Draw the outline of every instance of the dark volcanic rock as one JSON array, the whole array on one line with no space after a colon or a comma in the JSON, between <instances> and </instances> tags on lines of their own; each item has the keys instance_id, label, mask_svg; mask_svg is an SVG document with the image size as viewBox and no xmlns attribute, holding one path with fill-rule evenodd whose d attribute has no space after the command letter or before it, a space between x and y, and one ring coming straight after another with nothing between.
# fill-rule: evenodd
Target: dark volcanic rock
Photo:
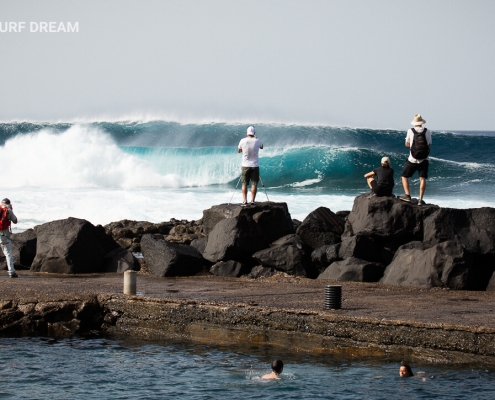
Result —
<instances>
[{"instance_id":1,"label":"dark volcanic rock","mask_svg":"<svg viewBox=\"0 0 495 400\"><path fill-rule=\"evenodd\" d=\"M456 240L467 250L472 254L473 259L470 277L471 281L470 287L475 290L485 290L490 278L495 270L495 208L456 209L442 208L427 218L424 223L424 245L429 247L442 242L450 240Z\"/></svg>"},{"instance_id":2,"label":"dark volcanic rock","mask_svg":"<svg viewBox=\"0 0 495 400\"><path fill-rule=\"evenodd\" d=\"M54 221L40 225L35 228L35 232L37 237L37 249L35 258L31 266L31 271L38 272L63 273L67 274L78 273L85 273L98 272L102 270L103 260L103 256L97 230L90 222L82 219L72 218Z\"/></svg>"},{"instance_id":3,"label":"dark volcanic rock","mask_svg":"<svg viewBox=\"0 0 495 400\"><path fill-rule=\"evenodd\" d=\"M12 242L12 249L14 260L14 264L15 268L21 270L30 268L36 254L36 248L37 238L33 229L29 229L21 233L14 233L11 238ZM5 256L0 257L0 269L6 269L7 267L5 259Z\"/></svg>"},{"instance_id":4,"label":"dark volcanic rock","mask_svg":"<svg viewBox=\"0 0 495 400\"><path fill-rule=\"evenodd\" d=\"M196 239L191 241L190 245L195 248L198 252L202 254L204 251L206 247L207 242L207 238L205 237L201 237L203 238Z\"/></svg>"},{"instance_id":5,"label":"dark volcanic rock","mask_svg":"<svg viewBox=\"0 0 495 400\"><path fill-rule=\"evenodd\" d=\"M273 268L265 267L261 266L263 265L258 265L258 266L253 267L251 271L248 276L250 278L254 279L268 277L274 276L273 275L278 272Z\"/></svg>"},{"instance_id":6,"label":"dark volcanic rock","mask_svg":"<svg viewBox=\"0 0 495 400\"><path fill-rule=\"evenodd\" d=\"M97 233L101 248L104 256L117 249L121 248L118 243L114 240L112 236L106 232L105 228L101 225L96 225L95 229Z\"/></svg>"},{"instance_id":7,"label":"dark volcanic rock","mask_svg":"<svg viewBox=\"0 0 495 400\"><path fill-rule=\"evenodd\" d=\"M410 241L423 240L423 223L424 219L438 210L439 206L431 205L421 207L405 202L397 198L389 197L373 197L368 199L366 195L361 195L355 198L353 208L347 220L344 236L351 236L363 233L389 239L390 241L395 243L395 248Z\"/></svg>"},{"instance_id":8,"label":"dark volcanic rock","mask_svg":"<svg viewBox=\"0 0 495 400\"><path fill-rule=\"evenodd\" d=\"M313 264L317 269L320 275L331 263L339 260L339 250L341 246L341 243L330 245L326 245L318 248L311 253L311 259Z\"/></svg>"},{"instance_id":9,"label":"dark volcanic rock","mask_svg":"<svg viewBox=\"0 0 495 400\"><path fill-rule=\"evenodd\" d=\"M213 265L210 269L210 271L213 275L229 277L238 277L248 272L248 268L244 264L231 260L227 261L221 261Z\"/></svg>"},{"instance_id":10,"label":"dark volcanic rock","mask_svg":"<svg viewBox=\"0 0 495 400\"><path fill-rule=\"evenodd\" d=\"M442 208L424 220L424 242L429 246L450 240L456 240L460 242L464 248L472 253L485 254L495 254L495 208L459 209Z\"/></svg>"},{"instance_id":11,"label":"dark volcanic rock","mask_svg":"<svg viewBox=\"0 0 495 400\"><path fill-rule=\"evenodd\" d=\"M377 242L373 236L362 234L358 234L354 236L342 238L342 243L339 252L340 259L346 259L352 257L375 262L382 262L381 247Z\"/></svg>"},{"instance_id":12,"label":"dark volcanic rock","mask_svg":"<svg viewBox=\"0 0 495 400\"><path fill-rule=\"evenodd\" d=\"M194 275L203 269L204 261L200 253L194 248L188 245L168 242L164 240L163 236L159 235L146 234L142 236L141 243L141 247L144 258L149 271L153 275L161 277L172 276L187 276Z\"/></svg>"},{"instance_id":13,"label":"dark volcanic rock","mask_svg":"<svg viewBox=\"0 0 495 400\"><path fill-rule=\"evenodd\" d=\"M495 274L494 272L486 288L486 291L495 291Z\"/></svg>"},{"instance_id":14,"label":"dark volcanic rock","mask_svg":"<svg viewBox=\"0 0 495 400\"><path fill-rule=\"evenodd\" d=\"M343 233L345 224L344 221L329 209L325 207L319 207L307 216L298 228L296 233L302 239L304 243L308 244L313 250L325 245L334 244L340 242L340 237Z\"/></svg>"},{"instance_id":15,"label":"dark volcanic rock","mask_svg":"<svg viewBox=\"0 0 495 400\"><path fill-rule=\"evenodd\" d=\"M386 268L383 279L380 282L387 284L428 287L446 287L452 289L470 289L470 270L472 266L472 256L456 241L447 241L436 245L426 250L422 242L413 242L400 247L396 253L392 263Z\"/></svg>"},{"instance_id":16,"label":"dark volcanic rock","mask_svg":"<svg viewBox=\"0 0 495 400\"><path fill-rule=\"evenodd\" d=\"M207 245L203 253L204 258L212 262L226 260L249 261L253 253L267 247L274 241L283 236L293 232L293 227L286 203L259 203L255 206L241 207L237 205L219 205L204 211L204 232L209 232Z\"/></svg>"},{"instance_id":17,"label":"dark volcanic rock","mask_svg":"<svg viewBox=\"0 0 495 400\"><path fill-rule=\"evenodd\" d=\"M367 261L352 257L345 260L332 263L323 273L318 276L318 279L327 279L339 281L370 282L377 282L382 278L385 267L381 264Z\"/></svg>"},{"instance_id":18,"label":"dark volcanic rock","mask_svg":"<svg viewBox=\"0 0 495 400\"><path fill-rule=\"evenodd\" d=\"M259 203L255 206L240 207L239 205L229 204L220 204L203 211L203 231L208 235L212 232L217 223L223 220L240 217L244 217L255 222L257 226L258 231L265 236L264 240L271 242L289 233L293 233L294 229L291 217L286 203L265 202Z\"/></svg>"},{"instance_id":19,"label":"dark volcanic rock","mask_svg":"<svg viewBox=\"0 0 495 400\"><path fill-rule=\"evenodd\" d=\"M295 231L297 231L297 229L302 223L302 221L296 219L292 219L294 230Z\"/></svg>"},{"instance_id":20,"label":"dark volcanic rock","mask_svg":"<svg viewBox=\"0 0 495 400\"><path fill-rule=\"evenodd\" d=\"M341 210L343 211L337 211L335 214L339 217L345 221L347 221L349 215L351 211L345 210Z\"/></svg>"},{"instance_id":21,"label":"dark volcanic rock","mask_svg":"<svg viewBox=\"0 0 495 400\"><path fill-rule=\"evenodd\" d=\"M108 272L115 272L122 273L128 270L139 270L139 264L132 254L129 250L119 247L109 253L104 257L104 261Z\"/></svg>"},{"instance_id":22,"label":"dark volcanic rock","mask_svg":"<svg viewBox=\"0 0 495 400\"><path fill-rule=\"evenodd\" d=\"M299 276L308 276L307 269L309 266L309 259L307 250L305 245L299 237L294 234L290 234L283 237L272 243L269 248L254 253L252 257L265 267L274 268L292 275Z\"/></svg>"}]
</instances>

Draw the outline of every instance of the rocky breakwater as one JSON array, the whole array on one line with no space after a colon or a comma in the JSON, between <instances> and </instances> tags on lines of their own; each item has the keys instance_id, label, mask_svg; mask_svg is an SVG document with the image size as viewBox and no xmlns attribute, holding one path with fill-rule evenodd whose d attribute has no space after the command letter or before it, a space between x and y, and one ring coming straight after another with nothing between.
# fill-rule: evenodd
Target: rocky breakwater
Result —
<instances>
[{"instance_id":1,"label":"rocky breakwater","mask_svg":"<svg viewBox=\"0 0 495 400\"><path fill-rule=\"evenodd\" d=\"M50 222L13 236L16 266L38 272L63 273L122 272L129 269L143 269L158 277L193 275L202 272L223 276L238 277L244 275L254 278L266 277L278 273L302 277L339 281L380 282L387 284L474 290L495 290L495 208L451 209L430 205L420 207L392 197L373 197L357 196L350 212L332 212L329 208L320 207L312 212L301 222L291 219L287 204L268 202L246 207L224 204L213 206L203 212L203 218L197 221L173 220L157 223L124 220L101 226L94 226L87 221L74 218ZM145 259L134 257L139 250Z\"/></svg>"},{"instance_id":2,"label":"rocky breakwater","mask_svg":"<svg viewBox=\"0 0 495 400\"><path fill-rule=\"evenodd\" d=\"M441 287L453 289L484 290L492 290L495 270L495 208L455 209L441 208L435 205L421 207L390 197L376 197L368 198L365 194L356 198L352 210L348 216L340 247L321 249L313 253L314 260L332 262L318 278L346 281L378 281L387 284L428 287Z\"/></svg>"}]
</instances>

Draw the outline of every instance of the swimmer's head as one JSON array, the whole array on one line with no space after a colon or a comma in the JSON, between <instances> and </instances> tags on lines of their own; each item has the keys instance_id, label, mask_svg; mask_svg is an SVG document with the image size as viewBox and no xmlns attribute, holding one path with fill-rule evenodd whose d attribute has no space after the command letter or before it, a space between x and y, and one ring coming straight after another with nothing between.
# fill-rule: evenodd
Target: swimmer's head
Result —
<instances>
[{"instance_id":1,"label":"swimmer's head","mask_svg":"<svg viewBox=\"0 0 495 400\"><path fill-rule=\"evenodd\" d=\"M271 365L273 371L278 374L282 373L283 369L283 361L281 360L274 360Z\"/></svg>"},{"instance_id":2,"label":"swimmer's head","mask_svg":"<svg viewBox=\"0 0 495 400\"><path fill-rule=\"evenodd\" d=\"M400 367L400 369L399 373L400 377L412 377L414 376L410 366L407 364L402 363Z\"/></svg>"}]
</instances>

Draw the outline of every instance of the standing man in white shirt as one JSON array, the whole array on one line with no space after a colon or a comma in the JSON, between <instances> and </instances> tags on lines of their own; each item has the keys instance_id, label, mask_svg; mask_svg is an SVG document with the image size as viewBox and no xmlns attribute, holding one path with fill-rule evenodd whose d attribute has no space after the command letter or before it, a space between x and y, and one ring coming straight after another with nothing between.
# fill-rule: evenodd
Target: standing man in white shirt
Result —
<instances>
[{"instance_id":1,"label":"standing man in white shirt","mask_svg":"<svg viewBox=\"0 0 495 400\"><path fill-rule=\"evenodd\" d=\"M401 177L405 195L399 197L400 199L407 202L411 201L410 191L408 178L412 177L417 170L420 182L418 205L422 206L426 204L423 200L426 187L426 179L428 178L429 158L428 156L432 142L431 134L430 131L423 127L426 122L420 114L416 114L411 124L414 125L414 128L409 129L407 133L405 146L410 148L410 153L402 172Z\"/></svg>"},{"instance_id":2,"label":"standing man in white shirt","mask_svg":"<svg viewBox=\"0 0 495 400\"><path fill-rule=\"evenodd\" d=\"M263 149L263 144L255 135L255 129L252 125L247 128L247 137L242 139L239 143L238 148L238 153L242 153L242 162L241 166L242 176L242 191L243 201L242 206L247 206L247 189L250 181L252 181L251 193L252 195L251 205L256 205L255 200L259 178L259 169L258 154L260 149Z\"/></svg>"}]
</instances>

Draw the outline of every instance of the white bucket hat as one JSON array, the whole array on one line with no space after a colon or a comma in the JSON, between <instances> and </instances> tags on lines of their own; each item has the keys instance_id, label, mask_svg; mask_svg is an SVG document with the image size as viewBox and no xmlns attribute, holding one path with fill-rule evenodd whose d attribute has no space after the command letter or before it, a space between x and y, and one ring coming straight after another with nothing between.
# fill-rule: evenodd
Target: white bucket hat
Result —
<instances>
[{"instance_id":1,"label":"white bucket hat","mask_svg":"<svg viewBox=\"0 0 495 400\"><path fill-rule=\"evenodd\" d=\"M415 126L422 125L426 123L426 121L422 118L421 114L416 114L414 117L413 121L411 121L411 124Z\"/></svg>"},{"instance_id":2,"label":"white bucket hat","mask_svg":"<svg viewBox=\"0 0 495 400\"><path fill-rule=\"evenodd\" d=\"M247 129L247 135L251 136L255 136L255 130L254 126L249 126Z\"/></svg>"},{"instance_id":3,"label":"white bucket hat","mask_svg":"<svg viewBox=\"0 0 495 400\"><path fill-rule=\"evenodd\" d=\"M382 165L386 163L390 166L391 165L389 157L382 157L381 162Z\"/></svg>"}]
</instances>

